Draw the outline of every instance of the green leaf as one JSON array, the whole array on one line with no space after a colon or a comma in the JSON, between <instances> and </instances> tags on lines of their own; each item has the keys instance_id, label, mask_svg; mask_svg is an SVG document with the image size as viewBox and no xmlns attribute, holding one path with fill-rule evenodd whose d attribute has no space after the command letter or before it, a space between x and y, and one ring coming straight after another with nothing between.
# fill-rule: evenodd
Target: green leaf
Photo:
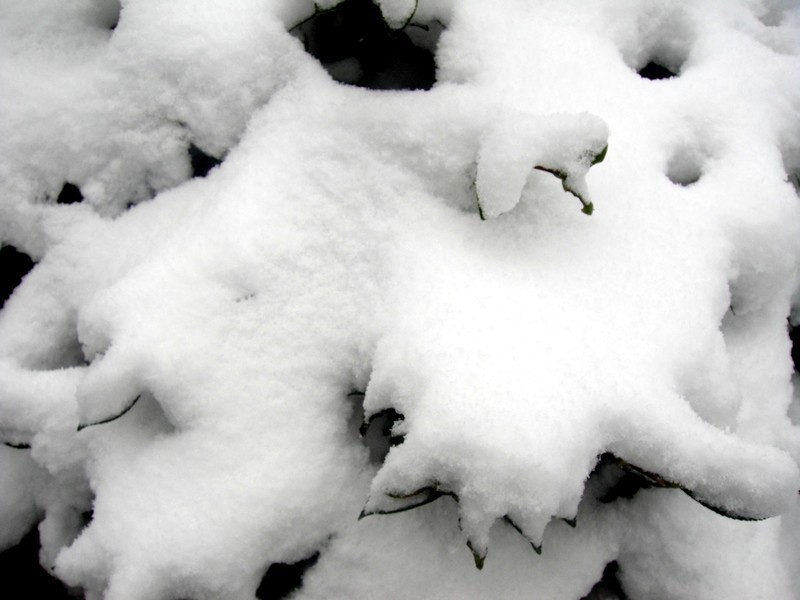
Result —
<instances>
[{"instance_id":1,"label":"green leaf","mask_svg":"<svg viewBox=\"0 0 800 600\"><path fill-rule=\"evenodd\" d=\"M478 570L482 570L486 559L487 551L480 552L474 548L471 540L467 540L467 545L471 552L474 560L475 565Z\"/></svg>"},{"instance_id":2,"label":"green leaf","mask_svg":"<svg viewBox=\"0 0 800 600\"><path fill-rule=\"evenodd\" d=\"M596 155L595 155L590 163L591 166L601 163L605 158L607 154L608 148L608 144L606 144L604 148Z\"/></svg>"}]
</instances>

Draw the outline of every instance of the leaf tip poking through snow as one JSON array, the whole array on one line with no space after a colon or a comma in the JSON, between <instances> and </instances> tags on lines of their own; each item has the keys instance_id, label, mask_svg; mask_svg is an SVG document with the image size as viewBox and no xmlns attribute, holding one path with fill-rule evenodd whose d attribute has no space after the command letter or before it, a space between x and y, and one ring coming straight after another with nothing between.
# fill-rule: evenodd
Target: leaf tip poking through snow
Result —
<instances>
[{"instance_id":1,"label":"leaf tip poking through snow","mask_svg":"<svg viewBox=\"0 0 800 600\"><path fill-rule=\"evenodd\" d=\"M540 117L513 113L492 121L481 142L478 158L476 185L481 218L494 218L513 209L519 201L532 168L547 172L561 180L563 189L579 199L584 213L591 216L593 207L585 180L589 168L604 161L608 150L608 127L600 118L589 114L569 115L551 115Z\"/></svg>"}]
</instances>

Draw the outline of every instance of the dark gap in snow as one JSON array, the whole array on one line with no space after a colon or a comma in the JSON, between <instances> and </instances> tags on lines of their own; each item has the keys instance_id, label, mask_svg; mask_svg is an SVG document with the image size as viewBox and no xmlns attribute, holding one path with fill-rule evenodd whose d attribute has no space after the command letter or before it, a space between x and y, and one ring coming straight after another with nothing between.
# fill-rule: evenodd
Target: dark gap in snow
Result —
<instances>
[{"instance_id":1,"label":"dark gap in snow","mask_svg":"<svg viewBox=\"0 0 800 600\"><path fill-rule=\"evenodd\" d=\"M597 582L589 593L580 600L627 600L627 597L623 590L618 578L619 570L619 565L615 560L606 565L601 579Z\"/></svg>"},{"instance_id":2,"label":"dark gap in snow","mask_svg":"<svg viewBox=\"0 0 800 600\"><path fill-rule=\"evenodd\" d=\"M21 282L25 275L32 270L35 264L31 258L26 254L18 251L15 247L8 245L4 245L0 250L0 272L2 272L2 279L0 282L0 307L1 309L14 290Z\"/></svg>"},{"instance_id":3,"label":"dark gap in snow","mask_svg":"<svg viewBox=\"0 0 800 600\"><path fill-rule=\"evenodd\" d=\"M428 90L435 84L436 68L433 51L443 28L440 23L414 24L395 31L384 20L379 7L371 0L346 0L331 9L316 12L313 16L292 28L290 32L302 41L307 52L319 60L334 80L343 83L371 89L390 90Z\"/></svg>"},{"instance_id":4,"label":"dark gap in snow","mask_svg":"<svg viewBox=\"0 0 800 600\"><path fill-rule=\"evenodd\" d=\"M794 189L797 194L800 195L800 168L796 169L787 169L787 179Z\"/></svg>"},{"instance_id":5,"label":"dark gap in snow","mask_svg":"<svg viewBox=\"0 0 800 600\"><path fill-rule=\"evenodd\" d=\"M795 371L800 373L800 323L794 325L790 319L789 321L789 334L792 346L791 349L791 356Z\"/></svg>"},{"instance_id":6,"label":"dark gap in snow","mask_svg":"<svg viewBox=\"0 0 800 600\"><path fill-rule=\"evenodd\" d=\"M193 177L204 177L214 168L220 165L222 161L219 159L204 152L194 144L190 144L188 151L191 164L192 174Z\"/></svg>"},{"instance_id":7,"label":"dark gap in snow","mask_svg":"<svg viewBox=\"0 0 800 600\"><path fill-rule=\"evenodd\" d=\"M604 503L610 503L620 498L627 499L632 499L639 490L651 488L653 486L643 477L634 473L626 473L620 471L619 479L611 486L599 500Z\"/></svg>"},{"instance_id":8,"label":"dark gap in snow","mask_svg":"<svg viewBox=\"0 0 800 600\"><path fill-rule=\"evenodd\" d=\"M39 562L39 551L40 545L38 527L33 527L22 539L17 545L0 553L0 578L6 591L4 598L12 597L51 600L67 600L77 598L60 581L52 576ZM17 596L12 595L15 590L25 590Z\"/></svg>"},{"instance_id":9,"label":"dark gap in snow","mask_svg":"<svg viewBox=\"0 0 800 600\"><path fill-rule=\"evenodd\" d=\"M353 410L350 424L350 428L355 438L356 432L362 444L369 450L370 462L377 465L381 465L392 446L398 445L403 442L403 437L392 432L394 425L404 419L403 415L392 409L386 409L372 415L367 420L363 420L364 410L364 393L360 391L354 391L347 395L353 404Z\"/></svg>"},{"instance_id":10,"label":"dark gap in snow","mask_svg":"<svg viewBox=\"0 0 800 600\"><path fill-rule=\"evenodd\" d=\"M677 74L667 67L654 61L650 61L645 66L638 70L638 73L642 78L650 80L660 80L672 78Z\"/></svg>"},{"instance_id":11,"label":"dark gap in snow","mask_svg":"<svg viewBox=\"0 0 800 600\"><path fill-rule=\"evenodd\" d=\"M609 503L621 499L632 499L639 490L652 487L651 483L643 476L631 471L626 471L618 465L615 457L609 453L605 453L599 459L597 465L590 476L597 484L597 499L603 503Z\"/></svg>"},{"instance_id":12,"label":"dark gap in snow","mask_svg":"<svg viewBox=\"0 0 800 600\"><path fill-rule=\"evenodd\" d=\"M56 200L57 204L74 204L82 202L84 198L79 188L72 183L66 182L63 186Z\"/></svg>"},{"instance_id":13,"label":"dark gap in snow","mask_svg":"<svg viewBox=\"0 0 800 600\"><path fill-rule=\"evenodd\" d=\"M257 589L256 596L259 600L282 600L302 585L303 578L308 569L315 565L321 553L316 552L310 556L297 562L289 564L285 563L274 563L268 568Z\"/></svg>"}]
</instances>

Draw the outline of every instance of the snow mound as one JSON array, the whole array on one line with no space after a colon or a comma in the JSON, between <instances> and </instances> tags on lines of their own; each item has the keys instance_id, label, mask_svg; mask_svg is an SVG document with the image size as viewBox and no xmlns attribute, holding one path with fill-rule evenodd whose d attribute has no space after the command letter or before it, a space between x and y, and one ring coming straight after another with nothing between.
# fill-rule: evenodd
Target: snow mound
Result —
<instances>
[{"instance_id":1,"label":"snow mound","mask_svg":"<svg viewBox=\"0 0 800 600\"><path fill-rule=\"evenodd\" d=\"M800 9L790 3L647 2L383 1L377 3L390 30L444 28L435 49L437 82L429 91L377 91L339 83L291 32L322 9L334 15L340 2L136 0L0 3L0 239L38 261L0 312L0 434L7 446L0 455L0 543L11 546L41 517L42 562L91 599L254 598L269 565L296 563L320 552L295 598L524 598L580 599L614 560L630 597L729 598L746 589L773 599L791 599L797 550L800 432L787 415L796 412L787 321L798 293L800 210L791 177L800 172ZM394 444L379 461L358 436L380 421ZM192 157L217 167L200 172ZM756 553L760 569L746 570Z\"/></svg>"}]
</instances>

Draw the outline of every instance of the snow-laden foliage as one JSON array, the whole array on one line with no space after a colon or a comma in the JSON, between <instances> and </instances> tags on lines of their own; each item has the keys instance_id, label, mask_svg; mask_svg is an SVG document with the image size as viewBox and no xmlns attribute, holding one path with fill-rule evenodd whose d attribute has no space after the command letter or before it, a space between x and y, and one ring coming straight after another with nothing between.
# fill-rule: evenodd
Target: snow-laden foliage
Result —
<instances>
[{"instance_id":1,"label":"snow-laden foliage","mask_svg":"<svg viewBox=\"0 0 800 600\"><path fill-rule=\"evenodd\" d=\"M294 598L531 598L576 600L587 594L612 560L629 598L794 598L800 588L799 432L787 324L797 286L800 237L800 8L791 1L382 0L382 38L434 48L437 82L431 89L377 91L339 81L388 82L367 52L332 59L327 71L309 52L310 17L336 11L337 1L233 0L1 0L0 7L0 240L38 261L0 312L0 434L0 545L11 546L41 518L42 563L91 599L253 598L270 564L295 562L320 552ZM365 447L360 437L380 419L395 443L386 456ZM416 58L395 62L402 80Z\"/></svg>"}]
</instances>

